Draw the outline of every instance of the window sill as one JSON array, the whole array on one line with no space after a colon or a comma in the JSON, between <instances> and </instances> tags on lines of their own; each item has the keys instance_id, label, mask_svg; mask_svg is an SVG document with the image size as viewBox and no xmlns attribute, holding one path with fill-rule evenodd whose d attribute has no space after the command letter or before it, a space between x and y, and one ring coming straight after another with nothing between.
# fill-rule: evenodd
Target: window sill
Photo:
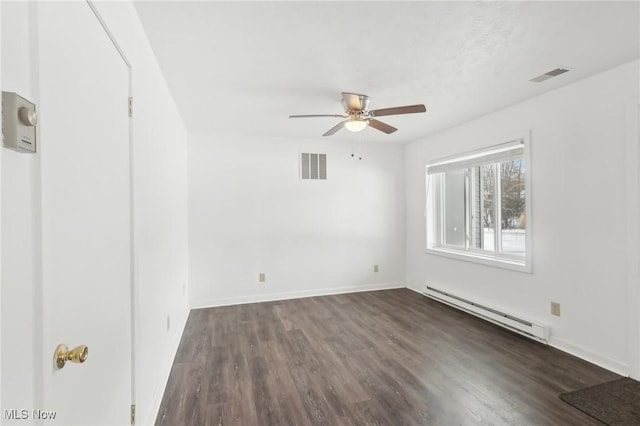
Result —
<instances>
[{"instance_id":1,"label":"window sill","mask_svg":"<svg viewBox=\"0 0 640 426\"><path fill-rule=\"evenodd\" d=\"M533 272L529 261L528 263L524 260L520 261L516 259L512 259L508 258L482 254L473 252L462 251L441 247L436 248L427 248L425 253L476 263L520 272L531 273Z\"/></svg>"}]
</instances>

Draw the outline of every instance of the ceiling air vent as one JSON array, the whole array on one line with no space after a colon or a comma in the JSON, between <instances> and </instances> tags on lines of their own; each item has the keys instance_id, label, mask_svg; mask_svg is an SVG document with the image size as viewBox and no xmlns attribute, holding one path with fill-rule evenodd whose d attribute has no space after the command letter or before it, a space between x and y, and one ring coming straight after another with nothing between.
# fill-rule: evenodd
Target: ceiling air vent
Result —
<instances>
[{"instance_id":1,"label":"ceiling air vent","mask_svg":"<svg viewBox=\"0 0 640 426\"><path fill-rule=\"evenodd\" d=\"M326 154L310 153L301 153L300 158L300 178L304 180L310 179L317 180L327 180L327 161Z\"/></svg>"},{"instance_id":2,"label":"ceiling air vent","mask_svg":"<svg viewBox=\"0 0 640 426\"><path fill-rule=\"evenodd\" d=\"M541 82L546 80L557 76L567 72L569 71L569 69L563 68L557 68L555 69L547 72L528 81L535 82Z\"/></svg>"}]
</instances>

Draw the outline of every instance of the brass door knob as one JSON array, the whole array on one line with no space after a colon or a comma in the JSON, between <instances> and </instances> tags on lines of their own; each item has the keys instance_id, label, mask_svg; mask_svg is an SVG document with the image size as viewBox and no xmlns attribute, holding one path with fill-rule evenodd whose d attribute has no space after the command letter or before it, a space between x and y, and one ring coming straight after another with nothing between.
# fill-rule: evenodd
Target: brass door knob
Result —
<instances>
[{"instance_id":1,"label":"brass door knob","mask_svg":"<svg viewBox=\"0 0 640 426\"><path fill-rule=\"evenodd\" d=\"M68 348L65 344L61 344L57 346L54 355L54 362L57 368L57 369L61 369L65 366L67 361L70 361L76 363L81 363L85 362L88 356L88 347L85 345L81 345L69 351Z\"/></svg>"}]
</instances>

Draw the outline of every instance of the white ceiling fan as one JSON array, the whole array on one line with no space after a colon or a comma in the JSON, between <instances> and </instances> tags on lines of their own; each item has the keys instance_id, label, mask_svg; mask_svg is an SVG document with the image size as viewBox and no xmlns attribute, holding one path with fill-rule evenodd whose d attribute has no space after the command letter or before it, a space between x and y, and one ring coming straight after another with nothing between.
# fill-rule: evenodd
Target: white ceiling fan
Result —
<instances>
[{"instance_id":1,"label":"white ceiling fan","mask_svg":"<svg viewBox=\"0 0 640 426\"><path fill-rule=\"evenodd\" d=\"M342 102L346 113L340 114L290 115L289 118L299 118L332 117L341 118L345 119L322 135L325 136L331 136L344 127L353 132L358 132L369 126L385 133L390 134L399 129L375 119L375 117L394 115L426 112L426 107L422 104L373 110L369 110L369 97L366 95L346 92L342 92Z\"/></svg>"}]
</instances>

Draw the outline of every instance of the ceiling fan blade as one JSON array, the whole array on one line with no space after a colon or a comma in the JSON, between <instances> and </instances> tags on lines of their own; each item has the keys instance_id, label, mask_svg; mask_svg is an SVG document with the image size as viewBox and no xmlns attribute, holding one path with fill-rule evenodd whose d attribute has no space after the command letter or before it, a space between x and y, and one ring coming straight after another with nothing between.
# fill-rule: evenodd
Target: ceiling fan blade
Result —
<instances>
[{"instance_id":1,"label":"ceiling fan blade","mask_svg":"<svg viewBox=\"0 0 640 426\"><path fill-rule=\"evenodd\" d=\"M337 125L332 128L322 135L325 136L330 136L334 134L344 127L344 125L346 121L342 121L344 122L341 122Z\"/></svg>"},{"instance_id":2,"label":"ceiling fan blade","mask_svg":"<svg viewBox=\"0 0 640 426\"><path fill-rule=\"evenodd\" d=\"M344 115L330 114L318 114L314 115L290 115L289 118L304 118L323 117L331 117L346 118L346 116Z\"/></svg>"},{"instance_id":3,"label":"ceiling fan blade","mask_svg":"<svg viewBox=\"0 0 640 426\"><path fill-rule=\"evenodd\" d=\"M426 107L421 104L417 105L414 105L398 107L391 108L381 109L370 111L371 115L376 117L383 116L404 114L417 113L421 113L426 112Z\"/></svg>"},{"instance_id":4,"label":"ceiling fan blade","mask_svg":"<svg viewBox=\"0 0 640 426\"><path fill-rule=\"evenodd\" d=\"M367 95L359 94L354 93L342 92L342 101L346 112L348 113L354 111L362 111L368 109L369 99Z\"/></svg>"},{"instance_id":5,"label":"ceiling fan blade","mask_svg":"<svg viewBox=\"0 0 640 426\"><path fill-rule=\"evenodd\" d=\"M368 121L370 126L385 133L390 134L398 130L398 129L380 121L373 119L369 119Z\"/></svg>"}]
</instances>

